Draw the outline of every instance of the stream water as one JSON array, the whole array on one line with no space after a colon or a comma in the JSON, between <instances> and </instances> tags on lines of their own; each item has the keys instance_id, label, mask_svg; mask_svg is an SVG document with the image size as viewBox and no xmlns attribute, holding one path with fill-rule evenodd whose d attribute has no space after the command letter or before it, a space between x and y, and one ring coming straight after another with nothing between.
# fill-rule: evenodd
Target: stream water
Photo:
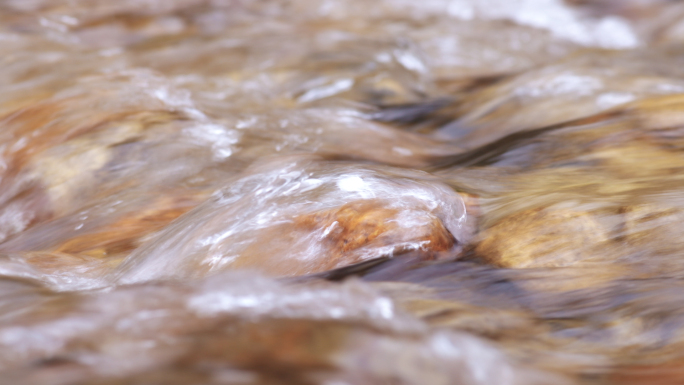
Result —
<instances>
[{"instance_id":1,"label":"stream water","mask_svg":"<svg viewBox=\"0 0 684 385\"><path fill-rule=\"evenodd\" d=\"M465 385L602 384L679 384L684 377L684 2L662 0L377 0L0 0L0 383L17 385L118 384L461 384Z\"/></svg>"}]
</instances>

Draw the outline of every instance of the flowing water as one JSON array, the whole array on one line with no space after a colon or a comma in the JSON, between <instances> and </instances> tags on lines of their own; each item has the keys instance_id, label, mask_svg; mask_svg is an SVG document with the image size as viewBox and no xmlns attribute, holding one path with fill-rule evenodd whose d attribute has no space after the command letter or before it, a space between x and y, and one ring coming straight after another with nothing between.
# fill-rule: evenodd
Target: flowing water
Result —
<instances>
[{"instance_id":1,"label":"flowing water","mask_svg":"<svg viewBox=\"0 0 684 385\"><path fill-rule=\"evenodd\" d=\"M684 3L664 0L426 0L419 2L404 0L0 0L0 384L89 384L453 384L476 385L589 384L678 384L684 379Z\"/></svg>"}]
</instances>

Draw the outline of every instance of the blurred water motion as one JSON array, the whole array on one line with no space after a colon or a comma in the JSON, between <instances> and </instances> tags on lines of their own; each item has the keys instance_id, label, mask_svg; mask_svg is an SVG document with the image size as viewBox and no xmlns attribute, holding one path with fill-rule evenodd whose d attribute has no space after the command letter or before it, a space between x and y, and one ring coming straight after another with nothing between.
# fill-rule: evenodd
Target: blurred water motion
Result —
<instances>
[{"instance_id":1,"label":"blurred water motion","mask_svg":"<svg viewBox=\"0 0 684 385\"><path fill-rule=\"evenodd\" d=\"M0 0L0 384L464 384L468 385L591 384L676 384L684 381L684 105L684 3L665 0L429 0L425 1L295 0L285 2L249 0Z\"/></svg>"}]
</instances>

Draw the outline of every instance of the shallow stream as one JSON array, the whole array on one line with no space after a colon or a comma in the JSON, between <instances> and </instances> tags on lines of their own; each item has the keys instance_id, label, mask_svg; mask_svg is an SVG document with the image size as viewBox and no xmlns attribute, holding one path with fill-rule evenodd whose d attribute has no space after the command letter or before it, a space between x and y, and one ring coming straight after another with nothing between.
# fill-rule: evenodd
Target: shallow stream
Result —
<instances>
[{"instance_id":1,"label":"shallow stream","mask_svg":"<svg viewBox=\"0 0 684 385\"><path fill-rule=\"evenodd\" d=\"M684 2L662 0L377 0L0 0L0 383L17 385L118 384L452 384L475 385L591 384L680 384L684 378Z\"/></svg>"}]
</instances>

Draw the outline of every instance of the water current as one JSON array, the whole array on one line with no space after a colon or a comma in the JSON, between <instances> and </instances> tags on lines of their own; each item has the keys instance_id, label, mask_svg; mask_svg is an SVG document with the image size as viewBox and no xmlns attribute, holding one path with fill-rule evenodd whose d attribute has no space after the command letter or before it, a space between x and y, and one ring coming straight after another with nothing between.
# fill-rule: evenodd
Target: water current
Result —
<instances>
[{"instance_id":1,"label":"water current","mask_svg":"<svg viewBox=\"0 0 684 385\"><path fill-rule=\"evenodd\" d=\"M0 385L348 384L523 385L545 384L681 384L684 378L684 2L662 0L288 0L0 0Z\"/></svg>"}]
</instances>

